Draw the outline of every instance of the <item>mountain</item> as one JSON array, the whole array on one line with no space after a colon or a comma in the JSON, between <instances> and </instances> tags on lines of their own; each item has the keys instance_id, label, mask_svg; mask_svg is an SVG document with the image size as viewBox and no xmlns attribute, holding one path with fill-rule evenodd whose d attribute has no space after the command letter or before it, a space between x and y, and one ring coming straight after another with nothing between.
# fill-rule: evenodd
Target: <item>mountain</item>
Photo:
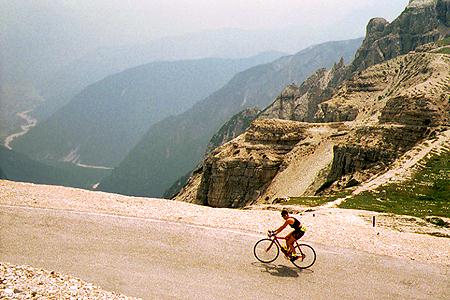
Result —
<instances>
[{"instance_id":1,"label":"mountain","mask_svg":"<svg viewBox=\"0 0 450 300\"><path fill-rule=\"evenodd\" d=\"M252 66L267 62L279 57L279 53L267 53L244 59L217 59L213 58L170 62L156 62L136 67L108 77L86 88L50 118L31 129L29 133L11 144L14 149L37 160L45 160L68 161L78 164L112 167L117 165L141 138L151 125L170 115L180 113L222 86L235 74Z\"/></svg>"},{"instance_id":2,"label":"mountain","mask_svg":"<svg viewBox=\"0 0 450 300\"><path fill-rule=\"evenodd\" d=\"M148 40L144 42L122 43L115 42L103 45L102 37L96 36L97 32L85 32L86 28L80 27L79 20L73 19L72 11L60 3L34 3L12 3L0 12L5 25L0 34L0 38L5 46L0 51L1 60L0 69L2 77L0 84L0 103L2 107L0 123L0 138L4 138L20 128L21 123L15 114L19 112L33 110L33 117L41 122L47 119L88 86L109 76L150 62L188 60L215 57L231 59L254 56L261 52L273 52L282 55L271 45L279 45L282 38L290 38L274 32L231 29L212 30ZM320 38L297 36L295 44L305 46Z\"/></svg>"},{"instance_id":3,"label":"mountain","mask_svg":"<svg viewBox=\"0 0 450 300\"><path fill-rule=\"evenodd\" d=\"M270 43L263 38L265 32L258 32L233 29L223 29L221 30L205 31L177 36L170 36L149 41L144 43L112 47L101 47L63 65L50 77L46 81L39 85L40 95L46 100L34 110L34 115L40 120L44 120L52 115L56 111L71 100L78 93L89 85L101 80L107 76L138 66L151 62L162 61L198 60L203 58L216 57L232 59L255 56L261 52L272 52L280 57L282 52L272 50Z\"/></svg>"},{"instance_id":4,"label":"mountain","mask_svg":"<svg viewBox=\"0 0 450 300\"><path fill-rule=\"evenodd\" d=\"M368 68L344 83L330 99L322 103L315 123L276 119L256 119L245 133L213 151L189 180L188 185L174 199L218 207L240 207L257 202L269 202L279 197L315 196L320 194L341 192L346 187L357 186L376 175L385 173L401 159L408 161L411 157L410 150L417 145L431 143L444 132L449 132L450 106L448 101L450 76L450 55L438 53L411 53Z\"/></svg>"},{"instance_id":5,"label":"mountain","mask_svg":"<svg viewBox=\"0 0 450 300\"><path fill-rule=\"evenodd\" d=\"M233 139L248 129L252 121L259 115L260 111L258 108L254 107L252 108L248 108L238 113L232 117L229 121L225 123L211 139L208 144L206 148L206 155L210 152L216 148L229 141ZM187 182L192 175L195 170L178 179L172 186L167 189L163 195L164 198L171 198L177 194L183 186L185 186Z\"/></svg>"},{"instance_id":6,"label":"mountain","mask_svg":"<svg viewBox=\"0 0 450 300\"><path fill-rule=\"evenodd\" d=\"M144 137L107 179L103 180L99 187L101 190L131 195L160 196L179 178L192 170L201 159L211 138L230 117L242 110L249 107L264 107L269 104L285 85L294 82L300 83L317 68L331 66L343 56L347 61L351 59L362 40L360 39L346 41L330 42L307 48L294 55L283 57L271 63L254 67L240 73L233 77L226 85L195 105L190 109L182 114L167 118L152 126Z\"/></svg>"},{"instance_id":7,"label":"mountain","mask_svg":"<svg viewBox=\"0 0 450 300\"><path fill-rule=\"evenodd\" d=\"M268 203L281 196L310 196L339 193L348 187L353 187L387 173L394 168L405 171L411 163L411 155L418 154L414 148L423 149L438 140L449 146L450 95L450 58L448 48L450 1L412 0L405 10L392 24L376 19L370 21L367 30L367 35L353 62L346 67L341 61L330 70L320 69L299 86L291 83L261 114L245 133L211 152L195 172L183 189L174 199L218 207L240 207L257 202Z\"/></svg>"},{"instance_id":8,"label":"mountain","mask_svg":"<svg viewBox=\"0 0 450 300\"><path fill-rule=\"evenodd\" d=\"M92 187L101 177L106 176L109 171L107 170L92 170L79 167L76 169L72 166L68 168L62 164L55 166L47 165L33 160L23 154L17 153L2 146L0 146L0 178L15 181L28 182L44 184L48 184L79 187L88 189Z\"/></svg>"},{"instance_id":9,"label":"mountain","mask_svg":"<svg viewBox=\"0 0 450 300\"><path fill-rule=\"evenodd\" d=\"M105 77L139 65L155 61L167 61L197 59L208 57L215 57L235 59L243 57L253 56L262 51L274 52L285 51L292 53L293 49L299 49L319 41L327 40L325 28L311 36L309 28L293 28L282 32L275 30L245 30L230 28L212 30L192 33L176 36L169 36L138 44L110 47L101 47L87 53L81 57L59 64L60 68L55 71L37 86L40 98L45 100L36 107L33 114L39 121L46 119L67 103L84 88L93 83L101 80ZM286 39L291 41L290 45L282 44ZM342 36L354 36L355 34L346 33Z\"/></svg>"},{"instance_id":10,"label":"mountain","mask_svg":"<svg viewBox=\"0 0 450 300\"><path fill-rule=\"evenodd\" d=\"M381 18L371 19L367 25L366 36L354 59L347 67L341 62L329 70L320 69L300 86L296 94L288 98L282 97L263 110L262 118L276 118L300 121L314 121L320 103L329 98L336 92L340 84L366 68L407 53L423 45L443 39L450 34L448 15L450 10L450 0L420 0L418 1L411 1L404 11L391 23ZM353 113L348 111L350 118ZM345 118L340 120L345 121Z\"/></svg>"}]
</instances>

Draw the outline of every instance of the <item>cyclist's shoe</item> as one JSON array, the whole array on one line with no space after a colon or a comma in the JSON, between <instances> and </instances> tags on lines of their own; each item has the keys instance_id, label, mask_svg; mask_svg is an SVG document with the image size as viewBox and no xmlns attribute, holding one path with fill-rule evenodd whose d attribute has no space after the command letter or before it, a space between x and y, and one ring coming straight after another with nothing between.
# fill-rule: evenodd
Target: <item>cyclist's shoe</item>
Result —
<instances>
[{"instance_id":1,"label":"cyclist's shoe","mask_svg":"<svg viewBox=\"0 0 450 300\"><path fill-rule=\"evenodd\" d=\"M290 261L294 262L292 261L295 261L301 257L296 254L292 254L290 260Z\"/></svg>"},{"instance_id":2,"label":"cyclist's shoe","mask_svg":"<svg viewBox=\"0 0 450 300\"><path fill-rule=\"evenodd\" d=\"M281 249L280 249L286 256L288 252L288 251L286 247L285 246L281 246Z\"/></svg>"}]
</instances>

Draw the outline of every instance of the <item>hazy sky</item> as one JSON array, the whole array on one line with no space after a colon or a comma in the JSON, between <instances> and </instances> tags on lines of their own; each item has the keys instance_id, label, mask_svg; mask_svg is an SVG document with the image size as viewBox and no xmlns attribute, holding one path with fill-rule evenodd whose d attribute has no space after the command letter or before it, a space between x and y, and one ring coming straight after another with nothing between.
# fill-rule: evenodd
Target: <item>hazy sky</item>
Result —
<instances>
[{"instance_id":1,"label":"hazy sky","mask_svg":"<svg viewBox=\"0 0 450 300\"><path fill-rule=\"evenodd\" d=\"M147 40L152 38L198 31L225 28L236 28L252 30L281 29L289 27L311 27L324 26L338 22L351 23L362 33L368 18L379 16L392 20L404 9L409 0L222 0L11 0L0 0L0 9L3 13L1 17L12 22L20 22L25 26L45 29L46 25L57 26L53 19L60 20L64 18L67 22L59 24L65 27L68 21L71 26L79 27L87 35L95 33L100 42L114 42L121 41L126 42Z\"/></svg>"},{"instance_id":2,"label":"hazy sky","mask_svg":"<svg viewBox=\"0 0 450 300\"><path fill-rule=\"evenodd\" d=\"M268 42L271 49L261 49L261 51L276 50L293 53L310 44L330 40L349 39L363 36L368 20L373 17L384 17L390 21L400 14L407 4L409 0L0 0L0 52L2 59L0 66L6 63L5 69L15 72L27 73L29 69L45 70L54 67L70 58L80 57L99 47L113 47L147 43L156 38L216 29L231 28L259 31L262 36L269 35L278 37L276 42Z\"/></svg>"},{"instance_id":3,"label":"hazy sky","mask_svg":"<svg viewBox=\"0 0 450 300\"><path fill-rule=\"evenodd\" d=\"M380 16L392 20L402 11L408 2L408 0L262 0L118 0L65 0L60 3L75 16L85 26L91 26L100 31L106 36L114 36L125 40L157 37L220 28L237 28L253 30L258 29L281 29L286 27L327 25L341 21L354 22L356 27L364 27L368 17ZM34 0L44 3L47 1ZM48 3L59 2L54 0Z\"/></svg>"}]
</instances>

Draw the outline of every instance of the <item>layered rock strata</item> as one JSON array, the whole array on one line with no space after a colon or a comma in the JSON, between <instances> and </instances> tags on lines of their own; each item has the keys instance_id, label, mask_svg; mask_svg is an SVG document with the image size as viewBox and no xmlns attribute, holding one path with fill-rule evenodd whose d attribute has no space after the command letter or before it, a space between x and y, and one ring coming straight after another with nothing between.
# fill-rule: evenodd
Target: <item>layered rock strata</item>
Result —
<instances>
[{"instance_id":1,"label":"layered rock strata","mask_svg":"<svg viewBox=\"0 0 450 300\"><path fill-rule=\"evenodd\" d=\"M330 99L319 105L319 110L315 117L321 123L308 123L275 119L257 119L244 134L213 151L176 199L206 205L221 207L239 207L256 202L270 202L275 198L283 196L315 195L319 193L330 192L361 183L374 175L387 169L392 162L434 131L449 125L450 104L448 100L450 93L450 56L436 53L412 53L369 68L344 83ZM290 86L283 95L284 99L292 96L299 91Z\"/></svg>"},{"instance_id":2,"label":"layered rock strata","mask_svg":"<svg viewBox=\"0 0 450 300\"><path fill-rule=\"evenodd\" d=\"M297 196L331 192L363 182L375 174L385 171L392 162L425 138L450 126L450 54L429 52L424 44L441 39L450 33L448 23L449 0L412 0L401 16L391 23L381 19L371 19L367 28L367 35L353 62L345 67L342 60L330 70L320 69L300 86L290 85L261 114L248 131L234 140L212 152L187 188L197 203L214 206L238 207L258 201L268 202L279 196ZM284 132L284 136L292 136L287 146L285 139L264 139L286 123L282 119L311 122L310 123L290 122L291 131ZM421 46L422 53L408 52ZM271 159L255 161L254 157L265 157ZM182 192L177 199L184 198Z\"/></svg>"},{"instance_id":3,"label":"layered rock strata","mask_svg":"<svg viewBox=\"0 0 450 300\"><path fill-rule=\"evenodd\" d=\"M366 32L366 37L355 58L350 67L350 72L361 71L368 67L396 57L414 50L419 46L434 42L445 37L450 34L449 26L450 26L450 0L411 0L409 4L399 17L391 23L382 18L375 18L369 21Z\"/></svg>"},{"instance_id":4,"label":"layered rock strata","mask_svg":"<svg viewBox=\"0 0 450 300\"><path fill-rule=\"evenodd\" d=\"M366 36L354 59L349 65L345 66L342 60L330 70L320 69L299 87L291 84L274 102L263 111L260 118L276 118L311 122L319 120L313 119L318 109L318 105L332 96L343 82L351 78L367 68L407 53L427 44L435 42L450 35L449 19L450 5L450 0L412 0L403 13L391 23L381 18L375 18L369 21L366 32ZM345 109L349 114L338 119L328 118L328 121L344 121L354 118L355 112ZM284 92L295 91L290 97L283 97ZM361 83L360 88L368 83ZM368 91L371 86L367 86Z\"/></svg>"},{"instance_id":5,"label":"layered rock strata","mask_svg":"<svg viewBox=\"0 0 450 300\"><path fill-rule=\"evenodd\" d=\"M248 129L251 123L260 113L260 109L253 107L244 110L235 115L219 129L219 130L211 139L207 147L207 153L231 140L235 138L241 134Z\"/></svg>"},{"instance_id":6,"label":"layered rock strata","mask_svg":"<svg viewBox=\"0 0 450 300\"><path fill-rule=\"evenodd\" d=\"M216 149L204 160L202 170L192 177L190 183L175 199L217 207L240 207L251 203L257 199L278 172L285 156L300 141L306 138L307 125L298 122L273 120L256 120L246 132L230 142ZM197 182L200 174L201 180Z\"/></svg>"}]
</instances>

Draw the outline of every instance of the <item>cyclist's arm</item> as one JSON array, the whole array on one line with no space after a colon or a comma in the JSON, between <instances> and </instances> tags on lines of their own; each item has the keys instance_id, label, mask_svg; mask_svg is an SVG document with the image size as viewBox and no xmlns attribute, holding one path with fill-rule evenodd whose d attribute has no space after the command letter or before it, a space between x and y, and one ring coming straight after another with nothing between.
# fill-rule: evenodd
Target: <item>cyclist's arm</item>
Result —
<instances>
[{"instance_id":1,"label":"cyclist's arm","mask_svg":"<svg viewBox=\"0 0 450 300\"><path fill-rule=\"evenodd\" d=\"M277 234L281 232L282 230L283 232L283 230L289 223L287 219L286 222L280 227L273 232L276 234Z\"/></svg>"}]
</instances>

